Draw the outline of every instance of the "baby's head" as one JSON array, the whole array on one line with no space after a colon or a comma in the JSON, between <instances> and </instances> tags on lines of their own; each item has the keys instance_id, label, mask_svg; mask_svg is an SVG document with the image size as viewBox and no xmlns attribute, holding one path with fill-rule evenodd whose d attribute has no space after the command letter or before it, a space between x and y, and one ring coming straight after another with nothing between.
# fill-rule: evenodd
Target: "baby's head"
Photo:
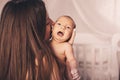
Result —
<instances>
[{"instance_id":1,"label":"baby's head","mask_svg":"<svg viewBox=\"0 0 120 80\"><path fill-rule=\"evenodd\" d=\"M65 15L58 17L58 18L55 23L57 23L59 21L66 21L66 24L72 27L73 27L73 30L76 26L76 25L74 21L70 16ZM62 24L62 23L61 22L61 24Z\"/></svg>"},{"instance_id":2,"label":"baby's head","mask_svg":"<svg viewBox=\"0 0 120 80\"><path fill-rule=\"evenodd\" d=\"M55 23L52 29L52 37L55 39L59 40L60 42L64 42L69 40L71 38L73 30L74 30L76 26L74 20L69 16L62 16L58 18Z\"/></svg>"}]
</instances>

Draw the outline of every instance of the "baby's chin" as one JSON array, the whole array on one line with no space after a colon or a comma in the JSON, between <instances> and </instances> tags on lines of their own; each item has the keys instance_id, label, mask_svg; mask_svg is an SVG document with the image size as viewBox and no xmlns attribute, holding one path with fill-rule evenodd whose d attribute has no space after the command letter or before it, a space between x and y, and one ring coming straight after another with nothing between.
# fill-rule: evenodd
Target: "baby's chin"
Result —
<instances>
[{"instance_id":1,"label":"baby's chin","mask_svg":"<svg viewBox=\"0 0 120 80\"><path fill-rule=\"evenodd\" d=\"M57 38L58 42L68 42L69 39L60 39L62 38L58 39Z\"/></svg>"}]
</instances>

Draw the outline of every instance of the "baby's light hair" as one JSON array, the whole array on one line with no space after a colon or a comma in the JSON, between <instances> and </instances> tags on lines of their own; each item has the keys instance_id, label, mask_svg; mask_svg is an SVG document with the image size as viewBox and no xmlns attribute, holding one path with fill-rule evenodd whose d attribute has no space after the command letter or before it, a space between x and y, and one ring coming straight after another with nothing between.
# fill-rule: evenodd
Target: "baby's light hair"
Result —
<instances>
[{"instance_id":1,"label":"baby's light hair","mask_svg":"<svg viewBox=\"0 0 120 80\"><path fill-rule=\"evenodd\" d=\"M71 20L72 20L74 27L75 30L76 26L76 25L73 19L71 19L73 18L67 15L62 15L64 16L60 16L56 21L57 22L61 17L65 17L70 19Z\"/></svg>"}]
</instances>

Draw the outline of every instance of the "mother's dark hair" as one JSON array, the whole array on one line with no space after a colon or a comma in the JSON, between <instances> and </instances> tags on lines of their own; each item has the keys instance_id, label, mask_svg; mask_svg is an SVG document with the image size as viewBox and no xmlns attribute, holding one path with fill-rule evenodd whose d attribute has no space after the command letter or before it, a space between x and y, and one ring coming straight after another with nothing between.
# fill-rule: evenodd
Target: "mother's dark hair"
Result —
<instances>
[{"instance_id":1,"label":"mother's dark hair","mask_svg":"<svg viewBox=\"0 0 120 80\"><path fill-rule=\"evenodd\" d=\"M28 0L16 1L15 0L7 2L3 9L1 16L0 23L0 80L59 80L59 71L57 67L56 60L55 62L54 56L46 43L44 39L45 35L46 25L46 10L44 2L41 0ZM35 63L36 58L38 63L36 66L36 61ZM53 75L51 74L54 73Z\"/></svg>"}]
</instances>

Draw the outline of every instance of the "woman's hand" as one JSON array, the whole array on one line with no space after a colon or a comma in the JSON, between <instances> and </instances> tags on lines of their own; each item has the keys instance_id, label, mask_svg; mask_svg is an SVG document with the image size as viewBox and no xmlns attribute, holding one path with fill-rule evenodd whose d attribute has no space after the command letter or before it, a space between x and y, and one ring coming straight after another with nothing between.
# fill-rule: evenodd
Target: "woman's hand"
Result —
<instances>
[{"instance_id":1,"label":"woman's hand","mask_svg":"<svg viewBox=\"0 0 120 80\"><path fill-rule=\"evenodd\" d=\"M72 33L72 35L69 41L68 41L72 46L76 35L76 29L74 29Z\"/></svg>"}]
</instances>

